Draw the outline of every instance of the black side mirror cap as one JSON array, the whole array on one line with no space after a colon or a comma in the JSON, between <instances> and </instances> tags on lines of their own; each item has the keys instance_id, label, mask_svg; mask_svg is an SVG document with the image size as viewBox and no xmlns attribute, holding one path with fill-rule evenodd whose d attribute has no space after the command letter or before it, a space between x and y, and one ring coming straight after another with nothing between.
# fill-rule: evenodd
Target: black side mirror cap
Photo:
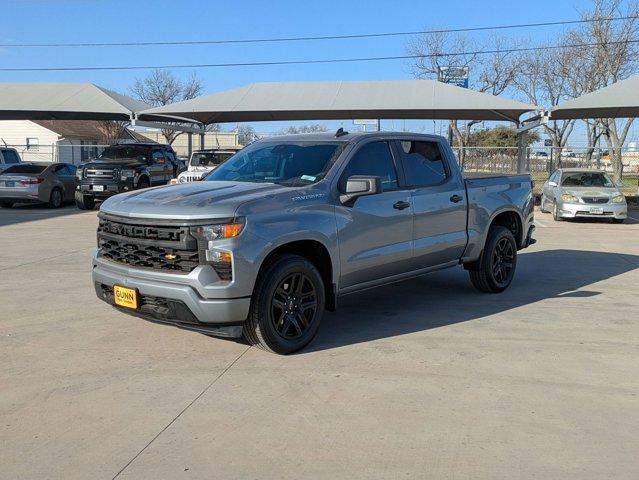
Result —
<instances>
[{"instance_id":1,"label":"black side mirror cap","mask_svg":"<svg viewBox=\"0 0 639 480\"><path fill-rule=\"evenodd\" d=\"M380 177L376 176L355 175L348 178L343 192L340 196L340 202L345 205L348 206L352 205L356 199L362 196L374 195L382 192L382 186Z\"/></svg>"}]
</instances>

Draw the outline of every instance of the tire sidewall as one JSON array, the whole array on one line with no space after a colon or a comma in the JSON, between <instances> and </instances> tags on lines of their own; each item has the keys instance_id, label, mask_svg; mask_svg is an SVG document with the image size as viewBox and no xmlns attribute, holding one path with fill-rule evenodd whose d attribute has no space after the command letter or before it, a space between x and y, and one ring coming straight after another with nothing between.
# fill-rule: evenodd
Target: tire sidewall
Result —
<instances>
[{"instance_id":1,"label":"tire sidewall","mask_svg":"<svg viewBox=\"0 0 639 480\"><path fill-rule=\"evenodd\" d=\"M501 292L507 289L513 281L517 265L517 246L515 238L511 231L504 227L496 227L493 231L488 240L486 247L486 255L483 267L485 270L487 280L490 282L491 290L495 292ZM492 267L492 258L498 242L503 238L507 238L513 249L512 269L507 283L504 284L499 282L495 279Z\"/></svg>"},{"instance_id":2,"label":"tire sidewall","mask_svg":"<svg viewBox=\"0 0 639 480\"><path fill-rule=\"evenodd\" d=\"M56 187L51 191L50 195L49 206L52 208L58 208L62 206L63 201L63 197L62 193L60 189ZM58 200L57 202L54 200Z\"/></svg>"},{"instance_id":3,"label":"tire sidewall","mask_svg":"<svg viewBox=\"0 0 639 480\"><path fill-rule=\"evenodd\" d=\"M264 272L265 278L257 284L262 290L258 297L257 313L258 319L256 327L259 331L259 336L263 338L270 349L278 353L291 353L300 349L307 345L316 336L323 315L325 303L325 292L322 279L316 267L301 256L287 255L277 260ZM309 329L300 337L293 340L282 337L275 329L271 311L271 303L274 293L281 282L287 275L300 272L306 275L315 287L317 299L317 309Z\"/></svg>"}]
</instances>

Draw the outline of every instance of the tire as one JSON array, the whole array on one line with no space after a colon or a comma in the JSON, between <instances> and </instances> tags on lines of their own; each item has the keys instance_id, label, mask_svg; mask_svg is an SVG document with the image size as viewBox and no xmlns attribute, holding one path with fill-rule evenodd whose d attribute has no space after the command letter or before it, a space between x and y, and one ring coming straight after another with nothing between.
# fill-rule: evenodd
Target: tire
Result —
<instances>
[{"instance_id":1,"label":"tire","mask_svg":"<svg viewBox=\"0 0 639 480\"><path fill-rule=\"evenodd\" d=\"M486 244L480 258L473 267L469 269L470 280L475 288L482 292L489 293L500 293L507 289L511 283L516 269L517 259L517 245L512 232L507 228L500 226L494 226L490 228Z\"/></svg>"},{"instance_id":2,"label":"tire","mask_svg":"<svg viewBox=\"0 0 639 480\"><path fill-rule=\"evenodd\" d=\"M540 211L543 213L549 213L549 211L545 209L545 204L547 200L546 200L544 195L542 194L540 201Z\"/></svg>"},{"instance_id":3,"label":"tire","mask_svg":"<svg viewBox=\"0 0 639 480\"><path fill-rule=\"evenodd\" d=\"M288 354L302 349L314 338L319 328L325 305L325 289L320 273L313 264L301 256L287 254L276 257L264 267L256 282L248 317L243 326L243 333L249 343L268 351L280 354Z\"/></svg>"},{"instance_id":4,"label":"tire","mask_svg":"<svg viewBox=\"0 0 639 480\"><path fill-rule=\"evenodd\" d=\"M140 179L137 185L136 189L140 190L141 189L149 188L150 187L150 183L149 182L146 178L141 178L143 179Z\"/></svg>"},{"instance_id":5,"label":"tire","mask_svg":"<svg viewBox=\"0 0 639 480\"><path fill-rule=\"evenodd\" d=\"M49 208L56 209L61 207L63 203L63 193L61 189L56 187L51 190L50 196L47 205Z\"/></svg>"},{"instance_id":6,"label":"tire","mask_svg":"<svg viewBox=\"0 0 639 480\"><path fill-rule=\"evenodd\" d=\"M612 218L612 223L617 224L623 224L625 221L625 219L618 219L614 218L613 220Z\"/></svg>"},{"instance_id":7,"label":"tire","mask_svg":"<svg viewBox=\"0 0 639 480\"><path fill-rule=\"evenodd\" d=\"M558 207L556 201L557 200L553 201L553 211L552 209L553 220L556 221L560 222L564 220L563 218L559 216L558 211Z\"/></svg>"},{"instance_id":8,"label":"tire","mask_svg":"<svg viewBox=\"0 0 639 480\"><path fill-rule=\"evenodd\" d=\"M81 210L93 210L95 206L95 200L91 196L84 195L79 192L75 192L75 200L77 207Z\"/></svg>"},{"instance_id":9,"label":"tire","mask_svg":"<svg viewBox=\"0 0 639 480\"><path fill-rule=\"evenodd\" d=\"M14 202L12 201L2 201L1 203L0 201L0 206L3 208L12 208L14 204Z\"/></svg>"}]
</instances>

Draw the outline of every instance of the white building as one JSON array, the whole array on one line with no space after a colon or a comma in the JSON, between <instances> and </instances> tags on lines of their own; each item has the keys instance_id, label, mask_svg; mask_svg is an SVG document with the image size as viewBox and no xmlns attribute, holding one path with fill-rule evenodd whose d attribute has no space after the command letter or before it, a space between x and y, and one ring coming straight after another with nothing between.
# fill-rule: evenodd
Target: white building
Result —
<instances>
[{"instance_id":1,"label":"white building","mask_svg":"<svg viewBox=\"0 0 639 480\"><path fill-rule=\"evenodd\" d=\"M17 149L24 161L53 161L79 164L97 156L106 142L103 122L93 121L45 120L41 121L19 120L0 121L0 144L10 146ZM119 141L149 141L135 133L125 129L123 136Z\"/></svg>"},{"instance_id":2,"label":"white building","mask_svg":"<svg viewBox=\"0 0 639 480\"><path fill-rule=\"evenodd\" d=\"M239 136L237 132L206 132L205 137L204 148L208 149L225 148L231 148L236 149L240 148L239 141ZM172 147L178 156L188 156L188 137L187 133L182 133L172 142ZM159 130L148 130L144 131L137 131L136 133L148 139L158 143L166 143L166 140ZM196 150L200 149L200 134L192 134L192 149Z\"/></svg>"}]
</instances>

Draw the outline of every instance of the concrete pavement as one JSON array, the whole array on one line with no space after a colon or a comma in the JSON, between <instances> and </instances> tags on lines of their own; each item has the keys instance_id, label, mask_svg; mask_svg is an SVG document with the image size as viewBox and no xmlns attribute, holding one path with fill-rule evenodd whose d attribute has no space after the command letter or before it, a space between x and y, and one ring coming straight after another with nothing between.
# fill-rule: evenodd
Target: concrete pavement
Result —
<instances>
[{"instance_id":1,"label":"concrete pavement","mask_svg":"<svg viewBox=\"0 0 639 480\"><path fill-rule=\"evenodd\" d=\"M483 478L636 478L639 474L639 322L639 220L622 225L584 222L555 223L549 215L538 214L537 244L521 254L516 279L510 290L498 296L476 293L461 268L343 298L338 312L326 315L316 342L299 354L282 358L241 344L155 324L121 314L96 299L90 283L90 255L95 243L96 212L79 212L72 206L52 216L50 211L33 208L0 211L0 478L149 478Z\"/></svg>"}]
</instances>

